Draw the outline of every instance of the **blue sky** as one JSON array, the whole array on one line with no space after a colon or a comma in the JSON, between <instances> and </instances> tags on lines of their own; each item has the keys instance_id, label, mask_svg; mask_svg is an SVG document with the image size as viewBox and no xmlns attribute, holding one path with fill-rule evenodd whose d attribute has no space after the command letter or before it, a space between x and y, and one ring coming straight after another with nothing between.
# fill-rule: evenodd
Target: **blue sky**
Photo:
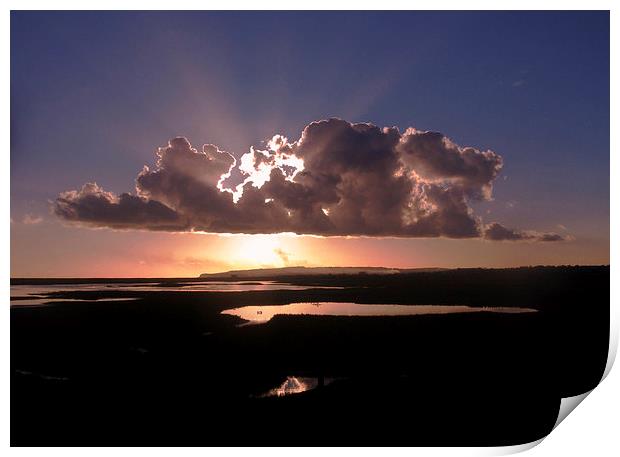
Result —
<instances>
[{"instance_id":1,"label":"blue sky","mask_svg":"<svg viewBox=\"0 0 620 457\"><path fill-rule=\"evenodd\" d=\"M180 134L197 144L214 143L238 156L278 132L295 141L309 122L334 116L379 125L440 131L461 145L494 150L504 158L504 169L494 188L495 201L476 204L476 210L512 225L554 231L560 223L578 237L608 241L609 231L609 14L605 12L164 12L13 12L11 18L11 212L15 221L30 212L48 218L47 204L60 192L93 180L113 192L131 191L137 171L154 161L153 150Z\"/></svg>"}]
</instances>

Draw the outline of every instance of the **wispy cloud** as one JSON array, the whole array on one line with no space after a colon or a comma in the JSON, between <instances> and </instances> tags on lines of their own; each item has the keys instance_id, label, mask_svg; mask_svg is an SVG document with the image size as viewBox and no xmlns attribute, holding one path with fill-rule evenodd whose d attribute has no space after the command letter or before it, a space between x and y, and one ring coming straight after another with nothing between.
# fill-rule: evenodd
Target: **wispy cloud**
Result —
<instances>
[{"instance_id":1,"label":"wispy cloud","mask_svg":"<svg viewBox=\"0 0 620 457\"><path fill-rule=\"evenodd\" d=\"M274 251L282 261L285 265L289 265L290 257L289 253L280 248L275 248Z\"/></svg>"},{"instance_id":2,"label":"wispy cloud","mask_svg":"<svg viewBox=\"0 0 620 457\"><path fill-rule=\"evenodd\" d=\"M44 219L40 216L31 214L26 214L22 219L22 223L28 225L33 225L41 223Z\"/></svg>"},{"instance_id":3,"label":"wispy cloud","mask_svg":"<svg viewBox=\"0 0 620 457\"><path fill-rule=\"evenodd\" d=\"M543 233L529 230L530 231L525 231L507 228L497 222L493 222L485 227L484 236L485 239L493 241L532 241L551 242L572 240L572 237L564 236L556 233L550 232Z\"/></svg>"}]
</instances>

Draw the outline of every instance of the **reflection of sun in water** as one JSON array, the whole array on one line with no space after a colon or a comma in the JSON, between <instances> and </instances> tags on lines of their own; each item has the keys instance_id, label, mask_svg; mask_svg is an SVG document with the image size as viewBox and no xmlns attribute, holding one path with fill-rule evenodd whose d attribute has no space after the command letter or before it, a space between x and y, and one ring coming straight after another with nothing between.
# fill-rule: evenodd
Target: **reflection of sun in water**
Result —
<instances>
[{"instance_id":1,"label":"reflection of sun in water","mask_svg":"<svg viewBox=\"0 0 620 457\"><path fill-rule=\"evenodd\" d=\"M280 267L286 265L286 255L281 245L281 241L278 234L272 234L268 235L242 235L236 244L233 261L238 264L249 267Z\"/></svg>"},{"instance_id":2,"label":"reflection of sun in water","mask_svg":"<svg viewBox=\"0 0 620 457\"><path fill-rule=\"evenodd\" d=\"M282 396L300 393L316 388L318 383L316 378L299 377L289 376L280 386L273 389L260 396L261 397L268 397L275 396L280 397Z\"/></svg>"},{"instance_id":3,"label":"reflection of sun in water","mask_svg":"<svg viewBox=\"0 0 620 457\"><path fill-rule=\"evenodd\" d=\"M288 376L286 380L279 386L257 397L280 397L288 395L297 394L315 389L321 385L327 386L339 378L323 378L322 384L319 383L319 378L314 377L310 377Z\"/></svg>"}]
</instances>

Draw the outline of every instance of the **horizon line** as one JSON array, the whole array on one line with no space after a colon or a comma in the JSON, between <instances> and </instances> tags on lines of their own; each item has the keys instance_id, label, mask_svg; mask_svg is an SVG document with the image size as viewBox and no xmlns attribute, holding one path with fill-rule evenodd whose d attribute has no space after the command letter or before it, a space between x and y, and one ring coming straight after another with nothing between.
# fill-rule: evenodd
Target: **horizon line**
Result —
<instances>
[{"instance_id":1,"label":"horizon line","mask_svg":"<svg viewBox=\"0 0 620 457\"><path fill-rule=\"evenodd\" d=\"M600 264L545 264L493 267L474 266L460 267L389 267L367 266L346 266L336 267L332 266L320 267L297 266L279 267L265 267L245 269L240 269L220 271L211 273L199 273L198 276L10 276L10 280L60 279L61 280L75 279L86 280L90 279L97 280L107 280L120 279L126 280L133 279L159 279L163 280L182 279L203 279L200 275L214 275L244 271L279 270L290 268L302 268L306 269L323 268L346 269L344 268L358 269L371 268L390 270L398 270L404 272L418 270L429 270L433 269L438 270L503 270L533 268L565 268L588 267L610 267L610 263L604 264Z\"/></svg>"}]
</instances>

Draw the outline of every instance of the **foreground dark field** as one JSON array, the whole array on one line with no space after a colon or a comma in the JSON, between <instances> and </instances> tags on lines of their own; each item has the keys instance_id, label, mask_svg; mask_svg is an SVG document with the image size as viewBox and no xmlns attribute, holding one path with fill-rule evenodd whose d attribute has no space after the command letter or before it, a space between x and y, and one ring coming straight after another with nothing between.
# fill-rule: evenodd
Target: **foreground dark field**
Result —
<instances>
[{"instance_id":1,"label":"foreground dark field","mask_svg":"<svg viewBox=\"0 0 620 457\"><path fill-rule=\"evenodd\" d=\"M597 386L606 364L609 330L609 267L561 267L500 270L456 270L410 274L269 278L314 286L345 286L345 289L230 292L77 291L55 294L56 299L139 298L132 301L65 302L42 307L11 307L11 437L13 445L412 445L508 445L533 441L547 434L555 423L561 397L578 395ZM267 324L239 327L240 319L219 314L222 310L245 305L294 303L304 301L524 307L538 309L537 313L515 314L482 313L397 317L277 316ZM282 383L289 375L340 379L324 387L287 397L259 398L255 396Z\"/></svg>"}]
</instances>

